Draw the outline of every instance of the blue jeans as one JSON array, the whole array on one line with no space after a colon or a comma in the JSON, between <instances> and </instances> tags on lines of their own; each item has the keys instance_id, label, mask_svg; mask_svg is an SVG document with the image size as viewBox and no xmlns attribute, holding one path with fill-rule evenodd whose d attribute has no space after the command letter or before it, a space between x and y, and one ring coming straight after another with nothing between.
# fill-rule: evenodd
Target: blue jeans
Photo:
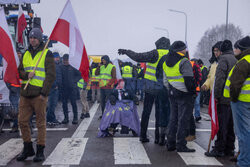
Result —
<instances>
[{"instance_id":1,"label":"blue jeans","mask_svg":"<svg viewBox=\"0 0 250 167\"><path fill-rule=\"evenodd\" d=\"M240 153L237 160L237 165L241 167L249 167L250 165L250 143L249 145L250 137L250 103L238 101L239 102L231 102L231 105L234 123L234 127L236 135L238 138L239 147Z\"/></svg>"},{"instance_id":2,"label":"blue jeans","mask_svg":"<svg viewBox=\"0 0 250 167\"><path fill-rule=\"evenodd\" d=\"M17 113L18 111L18 107L20 96L20 88L18 87L15 87L11 88L16 90L14 91L10 91L9 95L9 99L13 108L14 108ZM13 120L13 127L18 127L18 120L17 118Z\"/></svg>"},{"instance_id":3,"label":"blue jeans","mask_svg":"<svg viewBox=\"0 0 250 167\"><path fill-rule=\"evenodd\" d=\"M49 96L48 104L47 113L47 122L54 122L56 120L55 113L55 109L57 105L59 94L59 93L58 89L51 89Z\"/></svg>"},{"instance_id":4,"label":"blue jeans","mask_svg":"<svg viewBox=\"0 0 250 167\"><path fill-rule=\"evenodd\" d=\"M143 87L143 80L145 79L141 78L143 79L137 79L137 91L139 92L140 96L140 100L143 100L144 96Z\"/></svg>"},{"instance_id":5,"label":"blue jeans","mask_svg":"<svg viewBox=\"0 0 250 167\"><path fill-rule=\"evenodd\" d=\"M195 106L194 104L195 110L195 115L194 113L195 117L195 118L200 117L200 92L198 92L198 94L195 100Z\"/></svg>"}]
</instances>

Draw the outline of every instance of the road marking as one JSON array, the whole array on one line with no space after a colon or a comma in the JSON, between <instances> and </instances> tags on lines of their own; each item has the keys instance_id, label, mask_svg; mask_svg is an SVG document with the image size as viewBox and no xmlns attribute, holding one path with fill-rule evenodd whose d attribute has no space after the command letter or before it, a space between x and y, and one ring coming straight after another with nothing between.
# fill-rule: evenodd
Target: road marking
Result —
<instances>
[{"instance_id":1,"label":"road marking","mask_svg":"<svg viewBox=\"0 0 250 167\"><path fill-rule=\"evenodd\" d=\"M85 149L88 138L63 138L58 144L51 154L50 155L45 161L43 164L44 165L79 165L81 159Z\"/></svg>"},{"instance_id":2,"label":"road marking","mask_svg":"<svg viewBox=\"0 0 250 167\"><path fill-rule=\"evenodd\" d=\"M46 131L64 131L68 130L68 128L46 128ZM9 128L5 128L7 129L3 129L3 131L11 131L11 129ZM37 131L37 128L32 129L35 131Z\"/></svg>"},{"instance_id":3,"label":"road marking","mask_svg":"<svg viewBox=\"0 0 250 167\"><path fill-rule=\"evenodd\" d=\"M1 145L0 146L0 166L5 166L10 161L17 155L22 151L23 147L23 140L19 138L17 139L18 138L15 138L11 139Z\"/></svg>"},{"instance_id":4,"label":"road marking","mask_svg":"<svg viewBox=\"0 0 250 167\"><path fill-rule=\"evenodd\" d=\"M113 139L114 143L114 152L115 164L151 164L151 163L143 146L139 140L138 138L115 138Z\"/></svg>"},{"instance_id":5,"label":"road marking","mask_svg":"<svg viewBox=\"0 0 250 167\"><path fill-rule=\"evenodd\" d=\"M96 101L91 108L89 112L90 116L90 118L82 120L80 125L78 127L74 133L71 138L64 138L58 143L56 147L43 164L44 165L51 165L54 167L67 167L70 165L79 165L80 161L85 150L86 145L88 138L83 138L94 116L98 109L99 105Z\"/></svg>"},{"instance_id":6,"label":"road marking","mask_svg":"<svg viewBox=\"0 0 250 167\"><path fill-rule=\"evenodd\" d=\"M211 132L211 129L196 129L197 132ZM155 130L155 128L153 127L149 127L148 130Z\"/></svg>"},{"instance_id":7,"label":"road marking","mask_svg":"<svg viewBox=\"0 0 250 167\"><path fill-rule=\"evenodd\" d=\"M81 123L76 130L72 136L72 138L83 138L91 122L92 121L95 114L96 113L99 106L99 102L98 104L96 100L95 102L91 108L89 112L90 116L90 118L83 119Z\"/></svg>"},{"instance_id":8,"label":"road marking","mask_svg":"<svg viewBox=\"0 0 250 167\"><path fill-rule=\"evenodd\" d=\"M193 153L184 153L178 152L178 153L187 165L201 165L205 166L212 165L219 166L223 166L216 158L212 157L208 157L203 154L206 152L204 149L194 142L188 142L186 147L193 148L197 151Z\"/></svg>"}]
</instances>

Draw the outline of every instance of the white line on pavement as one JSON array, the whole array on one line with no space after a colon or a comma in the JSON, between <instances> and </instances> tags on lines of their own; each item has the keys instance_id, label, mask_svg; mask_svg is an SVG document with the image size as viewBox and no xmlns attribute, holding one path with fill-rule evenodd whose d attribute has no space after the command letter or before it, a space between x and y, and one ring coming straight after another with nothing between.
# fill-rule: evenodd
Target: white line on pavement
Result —
<instances>
[{"instance_id":1,"label":"white line on pavement","mask_svg":"<svg viewBox=\"0 0 250 167\"><path fill-rule=\"evenodd\" d=\"M46 131L64 131L68 130L68 128L46 128ZM8 131L12 130L9 128L5 128L7 129L3 129L3 131ZM32 129L35 131L37 131L37 128Z\"/></svg>"},{"instance_id":2,"label":"white line on pavement","mask_svg":"<svg viewBox=\"0 0 250 167\"><path fill-rule=\"evenodd\" d=\"M21 152L23 148L23 140L19 138L15 138L8 140L8 141L1 145L0 146L0 166L4 166L7 165L8 162L12 160L15 156Z\"/></svg>"},{"instance_id":3,"label":"white line on pavement","mask_svg":"<svg viewBox=\"0 0 250 167\"><path fill-rule=\"evenodd\" d=\"M193 148L197 151L193 153L184 153L178 152L178 153L187 165L202 165L206 166L210 165L223 166L216 158L212 157L207 157L203 154L206 152L204 149L194 142L188 142L186 147Z\"/></svg>"},{"instance_id":4,"label":"white line on pavement","mask_svg":"<svg viewBox=\"0 0 250 167\"><path fill-rule=\"evenodd\" d=\"M86 145L88 138L84 138L84 136L99 106L99 105L96 101L91 108L89 112L90 116L90 118L85 118L87 119L82 120L80 124L74 133L71 138L64 138L58 143L56 147L43 164L44 165L51 165L54 167L67 167L70 165L79 165L80 161L85 150Z\"/></svg>"},{"instance_id":5,"label":"white line on pavement","mask_svg":"<svg viewBox=\"0 0 250 167\"><path fill-rule=\"evenodd\" d=\"M151 164L151 163L143 146L139 140L138 138L113 138L114 144L114 152L115 164Z\"/></svg>"},{"instance_id":6,"label":"white line on pavement","mask_svg":"<svg viewBox=\"0 0 250 167\"><path fill-rule=\"evenodd\" d=\"M79 165L81 159L84 152L85 148L88 138L63 138L58 144L54 150L46 160L43 164L44 165Z\"/></svg>"},{"instance_id":7,"label":"white line on pavement","mask_svg":"<svg viewBox=\"0 0 250 167\"><path fill-rule=\"evenodd\" d=\"M87 119L82 120L81 124L80 124L72 136L72 138L83 138L93 118L95 114L96 113L99 106L99 102L98 104L96 100L95 102L91 108L89 112L90 116L90 118L85 118Z\"/></svg>"}]
</instances>

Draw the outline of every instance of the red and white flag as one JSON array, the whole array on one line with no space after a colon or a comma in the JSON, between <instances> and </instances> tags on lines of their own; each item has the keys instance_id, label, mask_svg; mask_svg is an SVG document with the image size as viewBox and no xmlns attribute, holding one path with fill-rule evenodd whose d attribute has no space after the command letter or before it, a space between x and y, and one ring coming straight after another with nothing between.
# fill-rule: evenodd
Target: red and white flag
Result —
<instances>
[{"instance_id":1,"label":"red and white flag","mask_svg":"<svg viewBox=\"0 0 250 167\"><path fill-rule=\"evenodd\" d=\"M217 109L216 105L217 106L214 96L214 85L216 84L213 84L213 91L212 89L209 103L208 114L210 115L211 119L211 139L213 140L219 129L219 126L217 113Z\"/></svg>"},{"instance_id":2,"label":"red and white flag","mask_svg":"<svg viewBox=\"0 0 250 167\"><path fill-rule=\"evenodd\" d=\"M17 22L16 41L21 44L23 45L23 32L27 26L27 24L24 13L23 12L21 5L19 5L18 19Z\"/></svg>"},{"instance_id":3,"label":"red and white flag","mask_svg":"<svg viewBox=\"0 0 250 167\"><path fill-rule=\"evenodd\" d=\"M4 8L0 8L0 53L4 59L4 68L4 81L13 84L20 84L19 81L19 76L17 68L18 60L16 51L14 48L13 42L9 31L8 26L5 15L4 10Z\"/></svg>"},{"instance_id":4,"label":"red and white flag","mask_svg":"<svg viewBox=\"0 0 250 167\"><path fill-rule=\"evenodd\" d=\"M59 18L58 19L56 24L50 36L50 40L55 40L60 42L64 44L69 47L69 61L72 66L78 69L81 73L83 78L86 82L88 81L89 69L89 63L87 54L86 50L80 31L74 12L71 4L70 0L68 0L66 3L64 8Z\"/></svg>"}]
</instances>

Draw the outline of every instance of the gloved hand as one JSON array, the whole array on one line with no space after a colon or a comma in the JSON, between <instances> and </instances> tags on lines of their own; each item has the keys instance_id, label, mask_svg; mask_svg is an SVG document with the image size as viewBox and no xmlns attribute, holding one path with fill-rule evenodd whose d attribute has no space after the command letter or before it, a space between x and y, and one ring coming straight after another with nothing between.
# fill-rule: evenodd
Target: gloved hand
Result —
<instances>
[{"instance_id":1,"label":"gloved hand","mask_svg":"<svg viewBox=\"0 0 250 167\"><path fill-rule=\"evenodd\" d=\"M125 49L118 49L118 53L119 55L123 55L126 54L127 50Z\"/></svg>"}]
</instances>

